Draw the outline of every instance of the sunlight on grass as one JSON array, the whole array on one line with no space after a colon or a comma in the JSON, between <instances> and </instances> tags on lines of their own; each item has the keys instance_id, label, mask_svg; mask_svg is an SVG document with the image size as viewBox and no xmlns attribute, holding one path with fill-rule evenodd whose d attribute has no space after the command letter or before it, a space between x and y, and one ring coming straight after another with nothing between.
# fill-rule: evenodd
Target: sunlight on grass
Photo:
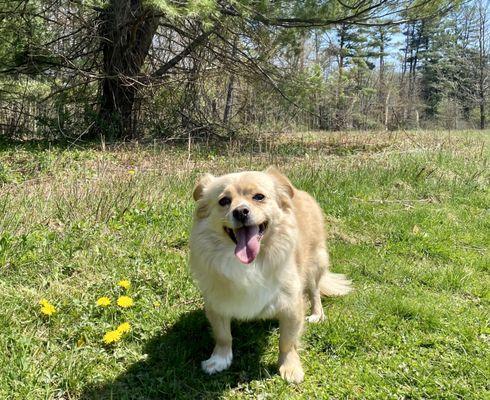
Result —
<instances>
[{"instance_id":1,"label":"sunlight on grass","mask_svg":"<svg viewBox=\"0 0 490 400\"><path fill-rule=\"evenodd\" d=\"M407 136L403 133L310 134L261 138L260 147L252 141L211 149L195 144L190 155L179 146L121 147L103 152L94 148L70 149L27 145L0 151L2 193L0 197L0 288L4 297L0 319L2 326L0 364L9 366L0 372L0 398L27 399L50 398L90 399L171 398L453 398L484 399L488 396L490 294L488 137L472 132L454 134L424 132ZM278 326L273 320L233 324L235 360L230 370L211 378L200 372L200 363L213 347L199 294L187 272L188 234L194 205L190 193L199 172L225 173L237 170L262 168L273 162L288 174L295 185L314 194L325 211L334 271L346 273L352 278L357 291L343 299L324 299L327 321L306 328L301 355L306 369L306 383L297 387L284 384L276 373Z\"/></svg>"}]
</instances>

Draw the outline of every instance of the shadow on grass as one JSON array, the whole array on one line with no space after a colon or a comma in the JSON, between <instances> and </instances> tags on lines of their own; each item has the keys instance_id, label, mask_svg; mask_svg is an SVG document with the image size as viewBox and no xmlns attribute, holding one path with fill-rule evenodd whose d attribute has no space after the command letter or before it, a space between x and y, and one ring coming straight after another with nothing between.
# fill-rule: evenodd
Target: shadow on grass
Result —
<instances>
[{"instance_id":1,"label":"shadow on grass","mask_svg":"<svg viewBox=\"0 0 490 400\"><path fill-rule=\"evenodd\" d=\"M132 365L123 373L113 381L87 387L82 395L82 399L115 399L119 400L128 399L215 399L226 390L247 382L277 374L277 365L260 365L260 359L264 348L267 344L269 332L277 327L277 323L270 321L263 321L234 324L232 328L234 336L234 360L229 370L212 376L207 376L201 371L200 362L209 357L213 347L213 342L205 315L202 310L196 310L185 314L169 329L151 339L144 348L147 358Z\"/></svg>"}]
</instances>

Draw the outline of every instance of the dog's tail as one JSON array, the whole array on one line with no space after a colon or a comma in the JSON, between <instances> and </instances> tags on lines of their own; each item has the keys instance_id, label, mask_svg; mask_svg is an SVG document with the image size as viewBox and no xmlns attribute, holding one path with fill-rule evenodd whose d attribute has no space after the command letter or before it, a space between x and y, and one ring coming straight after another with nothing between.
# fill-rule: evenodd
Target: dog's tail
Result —
<instances>
[{"instance_id":1,"label":"dog's tail","mask_svg":"<svg viewBox=\"0 0 490 400\"><path fill-rule=\"evenodd\" d=\"M347 279L345 275L330 272L326 272L320 280L319 285L320 291L322 295L331 296L342 296L347 294L353 290L351 283L351 281Z\"/></svg>"}]
</instances>

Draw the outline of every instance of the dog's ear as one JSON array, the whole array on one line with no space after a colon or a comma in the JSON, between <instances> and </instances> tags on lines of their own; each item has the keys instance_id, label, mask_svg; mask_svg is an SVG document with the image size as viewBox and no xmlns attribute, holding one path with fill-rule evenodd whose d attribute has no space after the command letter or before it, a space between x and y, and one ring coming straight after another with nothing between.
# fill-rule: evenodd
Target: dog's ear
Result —
<instances>
[{"instance_id":1,"label":"dog's ear","mask_svg":"<svg viewBox=\"0 0 490 400\"><path fill-rule=\"evenodd\" d=\"M205 189L215 178L212 174L205 174L198 180L194 188L193 195L194 200L197 202L196 217L200 219L207 217L209 214L209 209L208 204L203 197L203 193Z\"/></svg>"},{"instance_id":2,"label":"dog's ear","mask_svg":"<svg viewBox=\"0 0 490 400\"><path fill-rule=\"evenodd\" d=\"M292 184L287 177L280 172L275 166L269 166L265 171L265 172L273 177L278 185L290 198L294 198L294 188Z\"/></svg>"},{"instance_id":3,"label":"dog's ear","mask_svg":"<svg viewBox=\"0 0 490 400\"><path fill-rule=\"evenodd\" d=\"M295 190L292 184L287 177L280 172L276 167L270 166L264 171L268 174L273 177L276 183L279 194L280 200L280 206L284 209L291 208L291 200L294 196Z\"/></svg>"},{"instance_id":4,"label":"dog's ear","mask_svg":"<svg viewBox=\"0 0 490 400\"><path fill-rule=\"evenodd\" d=\"M204 189L208 185L214 180L214 176L208 173L200 177L195 186L193 192L193 197L195 201L198 201L202 197Z\"/></svg>"}]
</instances>

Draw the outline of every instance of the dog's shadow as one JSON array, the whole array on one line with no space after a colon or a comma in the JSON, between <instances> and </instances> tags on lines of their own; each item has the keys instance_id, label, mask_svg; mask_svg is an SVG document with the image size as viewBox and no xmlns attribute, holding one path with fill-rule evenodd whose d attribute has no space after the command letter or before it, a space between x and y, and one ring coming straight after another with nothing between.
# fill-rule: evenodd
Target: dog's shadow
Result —
<instances>
[{"instance_id":1,"label":"dog's shadow","mask_svg":"<svg viewBox=\"0 0 490 400\"><path fill-rule=\"evenodd\" d=\"M217 398L222 392L253 380L266 378L277 373L277 367L275 363L264 364L259 361L267 344L270 331L277 329L277 323L272 321L261 321L233 324L232 329L234 337L234 361L229 370L210 376L203 373L200 367L200 362L209 357L213 347L213 342L205 315L202 310L196 310L185 314L171 327L150 340L145 347L146 358L132 365L113 381L87 387L82 395L82 399L118 399L190 399Z\"/></svg>"}]
</instances>

